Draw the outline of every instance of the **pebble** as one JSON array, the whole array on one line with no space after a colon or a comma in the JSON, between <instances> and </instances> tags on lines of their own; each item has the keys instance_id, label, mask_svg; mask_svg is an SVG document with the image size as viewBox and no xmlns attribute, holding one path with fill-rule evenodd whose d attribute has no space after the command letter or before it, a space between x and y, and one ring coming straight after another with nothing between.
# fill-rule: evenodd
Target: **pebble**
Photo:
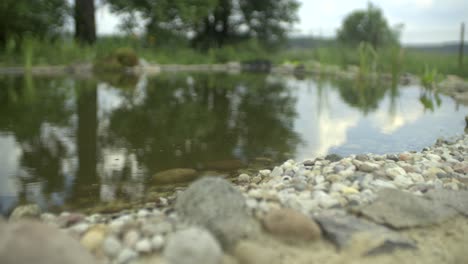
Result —
<instances>
[{"instance_id":1,"label":"pebble","mask_svg":"<svg viewBox=\"0 0 468 264\"><path fill-rule=\"evenodd\" d=\"M137 252L143 253L147 253L151 252L152 248L152 245L150 240L146 238L144 239L139 241L135 244L135 248Z\"/></svg>"},{"instance_id":2,"label":"pebble","mask_svg":"<svg viewBox=\"0 0 468 264\"><path fill-rule=\"evenodd\" d=\"M130 263L130 262L138 257L138 253L133 250L128 248L124 248L119 254L116 260L116 263L119 264L125 264Z\"/></svg>"},{"instance_id":3,"label":"pebble","mask_svg":"<svg viewBox=\"0 0 468 264\"><path fill-rule=\"evenodd\" d=\"M256 184L262 181L262 180L261 176L254 176L251 180L252 183Z\"/></svg>"},{"instance_id":4,"label":"pebble","mask_svg":"<svg viewBox=\"0 0 468 264\"><path fill-rule=\"evenodd\" d=\"M133 229L126 232L123 238L124 245L130 248L132 248L138 241L140 237L140 235L138 231Z\"/></svg>"},{"instance_id":5,"label":"pebble","mask_svg":"<svg viewBox=\"0 0 468 264\"><path fill-rule=\"evenodd\" d=\"M113 258L117 256L122 249L122 246L118 238L116 237L112 235L113 236L108 236L103 242L102 247L104 252L108 257Z\"/></svg>"},{"instance_id":6,"label":"pebble","mask_svg":"<svg viewBox=\"0 0 468 264\"><path fill-rule=\"evenodd\" d=\"M284 240L293 241L301 240L304 241L314 240L320 238L321 234L320 227L311 219L305 215L299 212L292 209L287 208L283 208L278 210L274 210L268 213L262 220L264 228L269 232L274 235L278 236Z\"/></svg>"},{"instance_id":7,"label":"pebble","mask_svg":"<svg viewBox=\"0 0 468 264\"><path fill-rule=\"evenodd\" d=\"M396 189L396 187L393 183L386 181L378 179L371 183L375 186L379 188L389 188Z\"/></svg>"},{"instance_id":8,"label":"pebble","mask_svg":"<svg viewBox=\"0 0 468 264\"><path fill-rule=\"evenodd\" d=\"M394 166L396 167L389 168L386 170L385 171L386 177L387 175L390 179L394 179L398 176L401 176L406 175L406 171L402 168L398 166Z\"/></svg>"},{"instance_id":9,"label":"pebble","mask_svg":"<svg viewBox=\"0 0 468 264\"><path fill-rule=\"evenodd\" d=\"M10 221L16 221L23 218L40 218L41 214L41 210L39 206L35 204L27 204L29 205L24 205L16 207L13 211L9 217Z\"/></svg>"},{"instance_id":10,"label":"pebble","mask_svg":"<svg viewBox=\"0 0 468 264\"><path fill-rule=\"evenodd\" d=\"M406 188L413 184L412 180L409 177L401 175L397 175L394 179L394 184L399 187Z\"/></svg>"},{"instance_id":11,"label":"pebble","mask_svg":"<svg viewBox=\"0 0 468 264\"><path fill-rule=\"evenodd\" d=\"M83 222L84 223L79 223L75 225L72 226L69 230L74 233L80 236L86 232L89 228L91 226L87 223Z\"/></svg>"},{"instance_id":12,"label":"pebble","mask_svg":"<svg viewBox=\"0 0 468 264\"><path fill-rule=\"evenodd\" d=\"M241 182L245 183L250 181L250 176L248 174L242 173L244 174L240 174L238 177L238 181Z\"/></svg>"},{"instance_id":13,"label":"pebble","mask_svg":"<svg viewBox=\"0 0 468 264\"><path fill-rule=\"evenodd\" d=\"M380 167L378 164L376 164L369 162L364 162L359 165L358 166L359 170L360 170L364 172L372 172L376 170Z\"/></svg>"},{"instance_id":14,"label":"pebble","mask_svg":"<svg viewBox=\"0 0 468 264\"><path fill-rule=\"evenodd\" d=\"M102 243L104 240L106 235L107 227L103 225L99 224L92 227L84 234L80 241L81 244L90 251L95 252L101 247Z\"/></svg>"},{"instance_id":15,"label":"pebble","mask_svg":"<svg viewBox=\"0 0 468 264\"><path fill-rule=\"evenodd\" d=\"M161 235L155 235L151 240L151 245L153 250L158 251L162 249L165 243L165 240L163 236Z\"/></svg>"}]
</instances>

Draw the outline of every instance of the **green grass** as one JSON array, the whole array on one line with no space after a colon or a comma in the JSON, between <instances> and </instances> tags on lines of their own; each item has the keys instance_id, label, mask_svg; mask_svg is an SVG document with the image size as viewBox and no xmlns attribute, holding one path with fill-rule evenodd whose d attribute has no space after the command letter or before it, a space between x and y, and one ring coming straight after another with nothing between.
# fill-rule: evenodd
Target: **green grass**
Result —
<instances>
[{"instance_id":1,"label":"green grass","mask_svg":"<svg viewBox=\"0 0 468 264\"><path fill-rule=\"evenodd\" d=\"M407 72L418 75L424 75L427 66L430 69L435 69L441 75L453 74L468 78L468 66L463 69L459 69L457 54L438 53L409 50L392 47L380 49L376 51L376 57L371 59L373 53L369 50L365 52L358 49L336 45L331 45L327 47L321 47L313 49L302 49L286 50L281 52L274 57L275 63L293 62L296 64L300 63L308 66L314 61L322 64L337 65L344 69L349 65L354 65L364 67L369 69L369 63L376 62L376 71L394 74L403 72ZM468 64L468 56L465 55L464 60Z\"/></svg>"},{"instance_id":2,"label":"green grass","mask_svg":"<svg viewBox=\"0 0 468 264\"><path fill-rule=\"evenodd\" d=\"M372 71L390 73L396 76L402 72L409 72L421 76L429 69L434 70L443 75L455 74L468 79L468 69L462 70L458 68L458 61L457 54L449 54L425 52L401 49L397 47L383 48L374 50L368 46L363 46L359 49L340 45L333 42L328 45L311 49L284 49L274 52L263 49L257 41L248 41L235 45L229 45L219 49L213 49L203 52L192 49L188 44L183 42L172 45L148 45L149 41L144 41L138 38L126 37L102 37L92 46L79 45L70 37L46 41L27 37L21 46L10 40L0 53L0 66L22 66L29 67L41 65L55 65L94 61L110 55L114 50L124 47L132 48L142 58L149 62L164 64L196 64L223 63L231 61L242 61L252 59L268 59L277 64L287 63L300 64L310 67L317 62L328 65L336 65L343 68L353 65L359 66L362 75ZM465 56L465 65L468 64L468 56Z\"/></svg>"}]
</instances>

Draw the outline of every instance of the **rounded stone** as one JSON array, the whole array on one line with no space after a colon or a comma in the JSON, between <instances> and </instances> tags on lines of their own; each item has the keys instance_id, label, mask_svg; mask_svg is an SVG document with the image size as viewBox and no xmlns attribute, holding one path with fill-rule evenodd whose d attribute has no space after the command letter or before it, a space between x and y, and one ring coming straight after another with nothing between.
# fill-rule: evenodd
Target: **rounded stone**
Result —
<instances>
[{"instance_id":1,"label":"rounded stone","mask_svg":"<svg viewBox=\"0 0 468 264\"><path fill-rule=\"evenodd\" d=\"M406 171L402 168L398 166L394 166L396 167L392 167L385 170L385 173L389 178L394 179L398 176L406 175Z\"/></svg>"},{"instance_id":2,"label":"rounded stone","mask_svg":"<svg viewBox=\"0 0 468 264\"><path fill-rule=\"evenodd\" d=\"M243 194L229 182L220 178L207 177L199 180L191 184L183 193L178 196L175 207L176 211L181 218L191 224L200 226L205 228L212 232L224 247L229 247L235 244L239 239L254 235L258 230L258 225L248 213L247 206Z\"/></svg>"},{"instance_id":3,"label":"rounded stone","mask_svg":"<svg viewBox=\"0 0 468 264\"><path fill-rule=\"evenodd\" d=\"M114 236L108 236L103 242L102 247L104 252L108 257L113 258L117 256L121 250L122 248L122 246L119 240Z\"/></svg>"},{"instance_id":4,"label":"rounded stone","mask_svg":"<svg viewBox=\"0 0 468 264\"><path fill-rule=\"evenodd\" d=\"M106 235L107 230L106 226L100 224L92 227L84 234L80 241L81 244L91 252L95 252L100 249Z\"/></svg>"},{"instance_id":5,"label":"rounded stone","mask_svg":"<svg viewBox=\"0 0 468 264\"><path fill-rule=\"evenodd\" d=\"M138 231L132 229L126 232L123 238L124 243L127 247L132 248L138 241L140 237L140 235Z\"/></svg>"},{"instance_id":6,"label":"rounded stone","mask_svg":"<svg viewBox=\"0 0 468 264\"><path fill-rule=\"evenodd\" d=\"M238 177L238 181L241 182L245 183L250 181L250 176L248 174L242 173L244 174L240 174Z\"/></svg>"},{"instance_id":7,"label":"rounded stone","mask_svg":"<svg viewBox=\"0 0 468 264\"><path fill-rule=\"evenodd\" d=\"M155 235L151 240L152 249L156 251L158 251L162 249L165 243L165 240L163 236L161 235Z\"/></svg>"},{"instance_id":8,"label":"rounded stone","mask_svg":"<svg viewBox=\"0 0 468 264\"><path fill-rule=\"evenodd\" d=\"M207 231L203 229L194 227L184 230L178 231L170 236L162 255L172 264L190 264L194 263L215 264L220 264L223 254L220 246L214 237Z\"/></svg>"},{"instance_id":9,"label":"rounded stone","mask_svg":"<svg viewBox=\"0 0 468 264\"><path fill-rule=\"evenodd\" d=\"M135 244L135 250L141 253L147 253L151 252L152 248L151 242L150 240L145 238L139 241Z\"/></svg>"},{"instance_id":10,"label":"rounded stone","mask_svg":"<svg viewBox=\"0 0 468 264\"><path fill-rule=\"evenodd\" d=\"M119 254L116 260L116 263L119 264L124 264L128 263L134 259L135 259L139 256L138 255L134 250L128 248L124 248Z\"/></svg>"},{"instance_id":11,"label":"rounded stone","mask_svg":"<svg viewBox=\"0 0 468 264\"><path fill-rule=\"evenodd\" d=\"M311 219L305 215L295 210L287 208L284 208L270 211L263 219L262 222L265 229L270 233L283 239L290 241L300 240L307 241L316 239L320 238L321 234L319 226Z\"/></svg>"},{"instance_id":12,"label":"rounded stone","mask_svg":"<svg viewBox=\"0 0 468 264\"><path fill-rule=\"evenodd\" d=\"M84 223L80 223L76 224L69 228L70 231L80 236L86 232L89 228L91 226L87 223L83 222Z\"/></svg>"},{"instance_id":13,"label":"rounded stone","mask_svg":"<svg viewBox=\"0 0 468 264\"><path fill-rule=\"evenodd\" d=\"M359 170L360 170L364 172L372 172L378 169L380 166L377 164L369 162L363 162L358 166Z\"/></svg>"},{"instance_id":14,"label":"rounded stone","mask_svg":"<svg viewBox=\"0 0 468 264\"><path fill-rule=\"evenodd\" d=\"M266 177L270 175L271 173L271 171L267 169L263 170L260 170L259 173L262 177Z\"/></svg>"},{"instance_id":15,"label":"rounded stone","mask_svg":"<svg viewBox=\"0 0 468 264\"><path fill-rule=\"evenodd\" d=\"M29 205L24 205L16 207L11 214L9 218L10 221L13 221L18 220L24 218L39 218L41 214L41 210L39 206L35 204L27 204Z\"/></svg>"}]
</instances>

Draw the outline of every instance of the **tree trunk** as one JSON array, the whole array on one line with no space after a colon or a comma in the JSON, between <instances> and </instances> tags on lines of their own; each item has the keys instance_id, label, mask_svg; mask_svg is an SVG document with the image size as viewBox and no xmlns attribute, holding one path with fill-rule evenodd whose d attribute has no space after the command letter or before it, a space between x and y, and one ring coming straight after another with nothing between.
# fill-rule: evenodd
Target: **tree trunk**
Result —
<instances>
[{"instance_id":1,"label":"tree trunk","mask_svg":"<svg viewBox=\"0 0 468 264\"><path fill-rule=\"evenodd\" d=\"M95 9L94 0L75 0L75 38L80 42L90 44L94 43L96 39L95 18Z\"/></svg>"}]
</instances>

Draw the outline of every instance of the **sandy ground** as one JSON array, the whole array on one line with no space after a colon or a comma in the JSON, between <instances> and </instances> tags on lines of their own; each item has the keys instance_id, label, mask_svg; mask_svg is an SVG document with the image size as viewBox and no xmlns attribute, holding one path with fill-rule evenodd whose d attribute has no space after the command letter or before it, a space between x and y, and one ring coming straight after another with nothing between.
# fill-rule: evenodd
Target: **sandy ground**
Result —
<instances>
[{"instance_id":1,"label":"sandy ground","mask_svg":"<svg viewBox=\"0 0 468 264\"><path fill-rule=\"evenodd\" d=\"M297 245L286 244L267 235L258 239L261 245L274 251L279 253L280 256L270 264L283 264L290 263L305 264L318 263L323 264L360 263L405 264L403 263L413 264L417 263L438 264L444 263L457 264L461 264L468 263L468 218L460 216L444 223L430 227L422 228L417 228L401 231L401 233L414 240L418 246L418 250L397 250L390 254L384 254L376 256L361 256L366 243L363 241L356 241L346 249L340 252L336 248L333 244L324 239L312 243ZM230 261L225 261L224 264L237 263Z\"/></svg>"}]
</instances>

